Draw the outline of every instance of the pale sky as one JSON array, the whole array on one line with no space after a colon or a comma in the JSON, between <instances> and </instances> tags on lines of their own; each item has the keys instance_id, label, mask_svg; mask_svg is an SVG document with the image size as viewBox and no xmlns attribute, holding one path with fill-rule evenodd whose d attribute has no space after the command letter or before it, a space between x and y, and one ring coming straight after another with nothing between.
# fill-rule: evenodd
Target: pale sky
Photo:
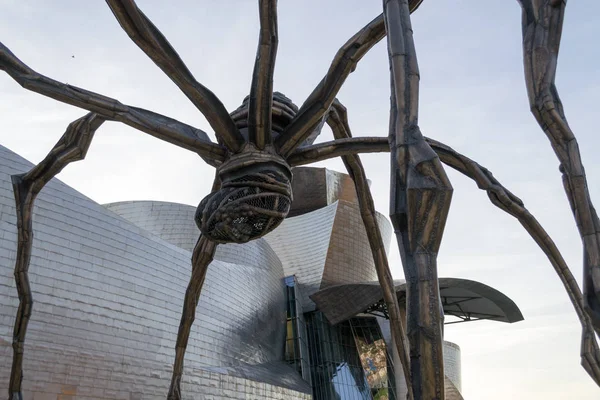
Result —
<instances>
[{"instance_id":1,"label":"pale sky","mask_svg":"<svg viewBox=\"0 0 600 400\"><path fill-rule=\"evenodd\" d=\"M521 10L516 0L426 0L412 18L421 75L420 125L424 134L447 144L490 169L499 180L522 200L555 240L578 280L582 274L582 246L563 190L557 160L545 136L530 113L524 85L521 42ZM530 400L599 399L600 391L580 366L579 355L580 325L565 292L547 259L516 220L495 208L473 182L448 169L455 191L438 263L440 276L478 280L503 292L518 304L526 320L512 325L485 321L446 326L446 338L462 348L463 394L467 400L526 399ZM103 1L61 0L0 0L0 40L30 67L47 76L179 119L207 131L214 138L206 121L177 88L126 36ZM100 203L124 200L161 200L196 205L209 191L214 172L198 156L117 123L106 123L100 128L85 161L69 166L58 178ZM249 90L259 28L256 0L190 1L138 0L138 4L172 43L197 79L217 94L229 110L236 109ZM323 76L339 46L381 12L381 0L279 0L279 44L274 86L300 105ZM600 100L600 48L595 40L600 34L600 2L593 0L568 2L556 83L569 121L578 139L593 199L600 200L600 160L593 150L598 144L594 105ZM26 91L0 72L0 143L33 162L39 162L63 133L68 123L86 112ZM385 40L365 56L338 96L347 108L354 136L387 136L389 112L389 77ZM388 215L389 155L363 155L378 210ZM403 276L395 240L389 257L395 278ZM343 172L342 163L336 160L319 164ZM331 140L331 133L325 130L319 141Z\"/></svg>"}]
</instances>

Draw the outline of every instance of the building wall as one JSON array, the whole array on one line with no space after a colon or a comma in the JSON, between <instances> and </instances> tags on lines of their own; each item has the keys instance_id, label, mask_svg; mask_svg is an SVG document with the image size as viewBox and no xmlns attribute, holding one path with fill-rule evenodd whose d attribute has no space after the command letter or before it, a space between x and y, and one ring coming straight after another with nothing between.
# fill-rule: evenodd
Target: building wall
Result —
<instances>
[{"instance_id":1,"label":"building wall","mask_svg":"<svg viewBox=\"0 0 600 400\"><path fill-rule=\"evenodd\" d=\"M285 275L295 275L298 281L302 295L302 305L304 312L314 310L315 306L309 296L319 290L323 277L323 273L330 243L335 219L338 208L338 201L320 209L297 216L285 219L275 230L265 236L266 240L279 257L283 265Z\"/></svg>"},{"instance_id":2,"label":"building wall","mask_svg":"<svg viewBox=\"0 0 600 400\"><path fill-rule=\"evenodd\" d=\"M25 349L24 374L24 399L164 399L169 386L176 337L184 295L190 274L190 251L168 242L120 217L58 181L53 179L44 189L37 200L34 212L34 241L30 272L34 303ZM186 399L307 399L308 389L292 370L281 363L284 337L285 307L282 266L273 252L265 251L265 241L231 249L223 248L220 258L230 261L215 260L209 268L188 347L183 387ZM18 302L13 275L16 250L16 220L10 175L28 170L32 165L5 148L0 148L0 292L8 295L0 296L0 360L12 359L12 330ZM6 392L11 362L2 362L0 366L0 392Z\"/></svg>"},{"instance_id":3,"label":"building wall","mask_svg":"<svg viewBox=\"0 0 600 400\"><path fill-rule=\"evenodd\" d=\"M444 345L443 349L444 353L444 360L445 372L446 376L450 379L457 389L462 392L462 383L461 360L461 354L460 347L456 344L448 341L444 341Z\"/></svg>"},{"instance_id":4,"label":"building wall","mask_svg":"<svg viewBox=\"0 0 600 400\"><path fill-rule=\"evenodd\" d=\"M199 235L199 230L195 223L194 218L196 207L186 205L167 202L151 201L127 201L107 204L103 206L131 222L135 225L155 235L176 246L189 251L193 250Z\"/></svg>"},{"instance_id":5,"label":"building wall","mask_svg":"<svg viewBox=\"0 0 600 400\"><path fill-rule=\"evenodd\" d=\"M182 304L189 277L191 253L199 233L193 219L195 207L172 203L145 201L114 203L103 207L54 179L39 196L34 213L35 238L30 271L30 278L35 302L27 338L25 357L24 398L28 400L69 399L164 399L169 383ZM351 180L343 174L322 171L326 199L322 207L285 220L277 229L264 238L242 245L220 245L208 272L187 351L183 390L186 399L310 399L310 388L292 368L282 364L285 334L285 304L283 276L296 275L303 293L302 302L305 312L315 308L308 296L324 285L377 280L374 265ZM31 169L31 164L0 146L0 291L9 295L0 297L0 359L10 360L12 356L12 330L18 302L13 275L16 250L16 220L10 175ZM460 351L456 345L445 350L448 377L460 388ZM391 226L383 216L377 215L387 250L390 242ZM0 391L5 391L11 363L1 363L0 368Z\"/></svg>"},{"instance_id":6,"label":"building wall","mask_svg":"<svg viewBox=\"0 0 600 400\"><path fill-rule=\"evenodd\" d=\"M338 209L336 214L330 241L320 289L333 285L374 281L378 280L372 253L360 212L358 204L350 201L338 200ZM377 214L377 220L385 247L388 252L392 230L389 222L381 214Z\"/></svg>"},{"instance_id":7,"label":"building wall","mask_svg":"<svg viewBox=\"0 0 600 400\"><path fill-rule=\"evenodd\" d=\"M153 201L127 201L102 205L106 208L146 231L168 242L191 252L194 248L201 232L193 221L196 207L188 205L169 202ZM214 259L235 264L256 266L254 267L277 265L280 269L281 262L275 252L263 238L244 244L222 244L217 247Z\"/></svg>"}]
</instances>

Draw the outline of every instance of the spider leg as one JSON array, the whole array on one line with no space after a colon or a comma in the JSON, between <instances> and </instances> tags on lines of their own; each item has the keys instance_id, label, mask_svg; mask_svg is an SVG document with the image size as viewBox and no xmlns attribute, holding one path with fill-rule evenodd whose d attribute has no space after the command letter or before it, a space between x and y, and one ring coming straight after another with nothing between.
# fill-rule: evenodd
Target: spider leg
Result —
<instances>
[{"instance_id":1,"label":"spider leg","mask_svg":"<svg viewBox=\"0 0 600 400\"><path fill-rule=\"evenodd\" d=\"M369 188L364 168L358 154L348 154L341 157L348 172L354 182L361 215L366 231L375 264L377 274L383 293L389 316L391 330L397 352L400 358L406 383L411 382L410 375L409 347L404 326L406 320L404 312L400 308L380 230L377 222L375 208L372 195ZM347 118L346 109L337 99L333 104L328 116L327 121L333 132L335 139L343 139L352 138ZM412 389L407 384L409 400L413 398Z\"/></svg>"},{"instance_id":2,"label":"spider leg","mask_svg":"<svg viewBox=\"0 0 600 400\"><path fill-rule=\"evenodd\" d=\"M383 15L379 15L364 27L351 38L339 49L334 58L327 73L302 105L294 118L282 134L275 139L275 144L280 154L286 158L311 134L314 128L328 111L331 105L348 76L354 71L358 63L367 52L376 44L385 37L386 33ZM410 0L409 5L411 12L416 10L423 0Z\"/></svg>"},{"instance_id":3,"label":"spider leg","mask_svg":"<svg viewBox=\"0 0 600 400\"><path fill-rule=\"evenodd\" d=\"M516 218L527 231L546 255L554 268L564 287L574 308L582 326L581 361L582 365L595 382L600 386L600 352L591 319L584 310L583 295L568 265L554 242L538 221L525 207L522 201L497 181L490 171L476 162L457 152L453 149L441 143L431 139L426 139L432 148L439 156L442 162L475 181L479 188L486 191L490 200L494 205Z\"/></svg>"},{"instance_id":4,"label":"spider leg","mask_svg":"<svg viewBox=\"0 0 600 400\"><path fill-rule=\"evenodd\" d=\"M6 47L0 42L0 70L4 70L18 83L26 89L33 91L67 104L82 108L100 115L105 119L118 121L165 141L197 153L205 159L223 161L227 155L227 150L223 147L212 142L205 132L171 118L143 109L125 105L114 99L70 85L53 80L38 73L30 68L20 60Z\"/></svg>"},{"instance_id":5,"label":"spider leg","mask_svg":"<svg viewBox=\"0 0 600 400\"><path fill-rule=\"evenodd\" d=\"M437 271L437 257L449 209L453 189L437 155L425 141L418 126L418 106L419 74L411 27L409 6L407 0L382 0L385 15L392 88L390 122L391 180L390 217L394 226L402 259L407 285L407 333L410 345L412 387L416 399L444 399L443 330L443 314L440 299Z\"/></svg>"},{"instance_id":6,"label":"spider leg","mask_svg":"<svg viewBox=\"0 0 600 400\"><path fill-rule=\"evenodd\" d=\"M377 43L385 36L385 29L382 14L364 27L344 44L338 51L326 75L305 101L294 118L281 135L275 139L276 148L283 157L289 156L310 134L313 128L326 113L349 74L353 72L361 58Z\"/></svg>"},{"instance_id":7,"label":"spider leg","mask_svg":"<svg viewBox=\"0 0 600 400\"><path fill-rule=\"evenodd\" d=\"M359 137L357 138L347 137L303 147L297 149L289 156L287 160L290 166L299 166L342 156L351 155L362 153L369 153L390 152L389 142L387 137Z\"/></svg>"},{"instance_id":8,"label":"spider leg","mask_svg":"<svg viewBox=\"0 0 600 400\"><path fill-rule=\"evenodd\" d=\"M35 198L48 182L70 163L84 159L95 132L106 119L94 113L90 113L85 116L71 123L64 134L43 161L26 173L12 176L12 180L16 206L18 237L17 253L14 272L19 301L19 305L15 321L13 336L13 357L11 373L9 384L9 398L15 400L22 400L21 388L23 377L22 363L23 365L24 345L28 323L32 312L33 298L28 276L33 240L33 228L32 217Z\"/></svg>"},{"instance_id":9,"label":"spider leg","mask_svg":"<svg viewBox=\"0 0 600 400\"><path fill-rule=\"evenodd\" d=\"M567 122L555 83L556 69L566 2L554 0L519 0L523 10L522 22L525 76L528 96L532 113L550 141L552 147L560 163L564 187L583 243L584 255L584 278L583 295L585 310L589 315L597 333L600 334L600 222L590 197L586 178L576 137Z\"/></svg>"},{"instance_id":10,"label":"spider leg","mask_svg":"<svg viewBox=\"0 0 600 400\"><path fill-rule=\"evenodd\" d=\"M584 310L582 293L572 273L553 240L535 218L524 206L523 202L498 182L486 168L442 143L426 137L425 140L437 154L443 163L467 176L475 181L479 188L488 192L488 196L494 205L518 219L548 258L565 289L582 325L581 362L584 368L596 383L600 385L600 350L594 334L594 327L590 318ZM358 137L360 138L339 139L297 149L287 161L293 166L303 165L340 156L362 153L379 152L389 152L388 138L374 137ZM331 113L328 122L332 120Z\"/></svg>"},{"instance_id":11,"label":"spider leg","mask_svg":"<svg viewBox=\"0 0 600 400\"><path fill-rule=\"evenodd\" d=\"M190 279L185 295L182 315L177 337L175 358L172 378L167 398L167 400L179 400L182 398L181 387L181 381L183 373L183 367L186 350L191 329L195 319L196 309L198 303L208 267L213 258L218 244L201 235L192 253L192 271ZM216 176L212 191L218 190L221 184Z\"/></svg>"},{"instance_id":12,"label":"spider leg","mask_svg":"<svg viewBox=\"0 0 600 400\"><path fill-rule=\"evenodd\" d=\"M583 307L583 297L580 289L569 267L552 239L536 219L525 207L521 200L498 182L491 172L476 162L461 154L444 144L426 137L425 140L438 155L441 161L445 164L475 181L479 188L486 191L491 202L499 208L517 219L547 256L564 287L582 325L581 362L584 368L596 383L600 386L600 350L594 335L594 327ZM390 151L387 138L358 137L350 143L349 139L338 139L334 141L306 147L296 150L288 160L292 166L302 165L344 155L361 153Z\"/></svg>"},{"instance_id":13,"label":"spider leg","mask_svg":"<svg viewBox=\"0 0 600 400\"><path fill-rule=\"evenodd\" d=\"M245 141L223 104L214 93L197 81L168 41L153 23L146 17L133 0L105 0L121 26L133 41L180 89L203 114L217 135L230 150L235 153L240 151Z\"/></svg>"},{"instance_id":14,"label":"spider leg","mask_svg":"<svg viewBox=\"0 0 600 400\"><path fill-rule=\"evenodd\" d=\"M259 0L260 27L259 42L254 68L249 100L248 129L249 141L255 144L257 148L262 149L271 142L271 129L273 85L273 77L278 43L277 14L277 0Z\"/></svg>"}]
</instances>

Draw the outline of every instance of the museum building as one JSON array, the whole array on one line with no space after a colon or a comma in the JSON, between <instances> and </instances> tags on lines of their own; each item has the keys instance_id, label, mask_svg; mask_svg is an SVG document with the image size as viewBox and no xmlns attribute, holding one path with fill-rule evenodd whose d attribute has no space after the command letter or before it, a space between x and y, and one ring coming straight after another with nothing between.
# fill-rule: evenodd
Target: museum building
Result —
<instances>
[{"instance_id":1,"label":"museum building","mask_svg":"<svg viewBox=\"0 0 600 400\"><path fill-rule=\"evenodd\" d=\"M280 226L263 238L242 245L220 244L206 276L186 354L182 391L185 399L266 399L363 400L404 399L407 388L391 336L387 314L352 182L347 175L321 168L295 168L293 185L294 199L289 216ZM34 243L29 276L35 302L25 345L23 393L26 400L122 399L126 400L165 399L170 381L177 332L189 277L191 253L200 233L194 222L195 206L151 201L131 201L101 205L54 179L39 194L34 211ZM0 351L0 391L6 392L10 373L13 326L18 303L13 274L17 239L15 208L10 175L27 172L33 165L0 145ZM440 278L440 291L446 320L456 322L484 319L510 323L524 319L515 303L502 293L480 282L455 278ZM461 399L460 349L456 344L444 342L447 399ZM393 234L389 221L379 213L378 222L385 244L388 248ZM405 282L395 281L399 304L405 304Z\"/></svg>"}]
</instances>

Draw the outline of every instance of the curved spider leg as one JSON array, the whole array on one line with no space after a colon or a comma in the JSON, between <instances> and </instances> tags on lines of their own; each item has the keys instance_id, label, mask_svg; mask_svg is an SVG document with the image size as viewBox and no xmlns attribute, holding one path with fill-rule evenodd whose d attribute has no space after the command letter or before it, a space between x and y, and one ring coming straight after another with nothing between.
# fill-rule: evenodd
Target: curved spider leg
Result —
<instances>
[{"instance_id":1,"label":"curved spider leg","mask_svg":"<svg viewBox=\"0 0 600 400\"><path fill-rule=\"evenodd\" d=\"M582 293L571 271L555 243L537 220L525 207L522 201L498 182L491 172L481 165L440 142L430 139L426 139L432 148L439 156L442 162L475 181L479 188L486 191L490 200L494 205L516 218L535 241L550 261L562 283L576 312L582 326L581 363L585 370L596 383L600 386L600 350L595 335L593 326L589 316L585 313Z\"/></svg>"},{"instance_id":2,"label":"curved spider leg","mask_svg":"<svg viewBox=\"0 0 600 400\"><path fill-rule=\"evenodd\" d=\"M524 65L528 96L532 113L548 138L559 161L564 187L583 243L584 255L584 279L583 294L585 310L589 314L596 331L600 336L600 222L590 197L583 165L576 138L567 122L555 83L556 69L566 2L562 0L519 0L523 10L522 17Z\"/></svg>"},{"instance_id":3,"label":"curved spider leg","mask_svg":"<svg viewBox=\"0 0 600 400\"><path fill-rule=\"evenodd\" d=\"M132 40L179 88L202 113L206 118L218 137L229 150L235 153L239 152L243 147L245 140L235 125L225 107L215 94L197 81L168 41L153 23L146 17L133 0L105 0L121 26Z\"/></svg>"},{"instance_id":4,"label":"curved spider leg","mask_svg":"<svg viewBox=\"0 0 600 400\"><path fill-rule=\"evenodd\" d=\"M382 0L385 15L392 88L390 120L391 179L390 218L394 226L402 259L407 285L407 333L410 345L412 383L415 399L444 399L443 330L443 313L440 298L437 271L437 257L449 209L453 189L437 155L425 141L418 125L419 72L413 39L408 0Z\"/></svg>"},{"instance_id":5,"label":"curved spider leg","mask_svg":"<svg viewBox=\"0 0 600 400\"><path fill-rule=\"evenodd\" d=\"M94 113L90 113L85 116L71 123L61 138L45 158L27 173L11 176L12 180L16 206L18 238L18 243L14 274L19 300L19 305L15 321L13 336L13 357L11 373L9 384L9 399L14 400L22 400L21 388L23 377L22 369L25 337L29 320L32 312L33 298L28 276L33 240L33 228L32 217L35 198L48 182L70 163L84 159L95 132L106 119Z\"/></svg>"},{"instance_id":6,"label":"curved spider leg","mask_svg":"<svg viewBox=\"0 0 600 400\"><path fill-rule=\"evenodd\" d=\"M227 155L227 149L217 144L213 143L205 132L171 118L143 109L126 105L114 99L89 91L53 80L36 72L21 61L6 47L0 41L0 70L4 70L19 84L24 88L62 102L94 112L109 120L116 120L157 138L197 153L205 159L217 161L223 161Z\"/></svg>"},{"instance_id":7,"label":"curved spider leg","mask_svg":"<svg viewBox=\"0 0 600 400\"><path fill-rule=\"evenodd\" d=\"M367 52L387 34L384 25L383 14L377 17L360 30L341 47L336 54L327 73L302 105L294 118L281 135L275 139L275 144L280 154L286 159L301 144L309 137L318 123L328 111L330 106L347 78L355 69L358 63ZM423 0L410 0L409 5L411 12L416 10Z\"/></svg>"},{"instance_id":8,"label":"curved spider leg","mask_svg":"<svg viewBox=\"0 0 600 400\"><path fill-rule=\"evenodd\" d=\"M182 314L176 342L176 352L171 382L167 398L167 400L179 400L182 398L181 387L185 354L192 326L195 319L196 309L209 265L212 261L218 244L201 235L192 253L192 271L190 279L185 295ZM217 174L211 192L216 192L220 187L220 181Z\"/></svg>"},{"instance_id":9,"label":"curved spider leg","mask_svg":"<svg viewBox=\"0 0 600 400\"><path fill-rule=\"evenodd\" d=\"M425 137L426 141L438 155L443 163L456 170L475 181L479 188L486 191L492 203L518 220L546 255L563 285L582 325L581 361L582 365L595 382L600 386L600 350L596 339L592 322L584 310L582 293L569 267L552 239L536 219L525 207L522 201L499 183L489 170L474 161L439 142ZM299 149L292 155L290 165L295 166L321 161L340 155L390 151L387 138L360 137L354 139L351 144L344 139L321 144Z\"/></svg>"},{"instance_id":10,"label":"curved spider leg","mask_svg":"<svg viewBox=\"0 0 600 400\"><path fill-rule=\"evenodd\" d=\"M277 11L277 0L259 0L260 27L259 42L253 73L248 108L248 130L249 142L255 144L257 148L262 149L271 142L271 135L273 92L273 78L278 42Z\"/></svg>"},{"instance_id":11,"label":"curved spider leg","mask_svg":"<svg viewBox=\"0 0 600 400\"><path fill-rule=\"evenodd\" d=\"M372 252L378 278L389 315L391 331L402 366L406 383L411 382L409 346L404 327L406 318L400 308L383 241L376 217L375 207L363 165L357 154L348 154L341 157L346 168L354 183L362 219ZM333 132L334 138L338 140L351 138L351 133L348 122L346 109L337 99L333 103L327 121ZM407 385L408 391L408 399L413 400L413 395L410 385Z\"/></svg>"}]
</instances>

